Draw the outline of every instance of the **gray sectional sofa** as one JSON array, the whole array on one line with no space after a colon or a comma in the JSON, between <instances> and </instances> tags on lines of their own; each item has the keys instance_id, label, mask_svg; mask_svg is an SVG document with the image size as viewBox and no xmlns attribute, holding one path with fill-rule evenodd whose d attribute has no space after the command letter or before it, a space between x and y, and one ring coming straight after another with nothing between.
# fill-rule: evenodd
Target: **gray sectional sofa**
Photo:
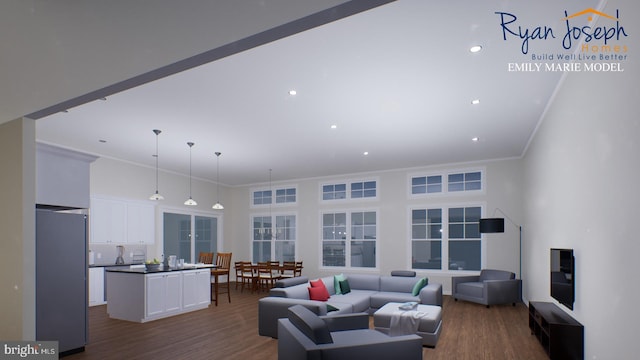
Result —
<instances>
[{"instance_id":1,"label":"gray sectional sofa","mask_svg":"<svg viewBox=\"0 0 640 360\"><path fill-rule=\"evenodd\" d=\"M329 293L330 297L326 302L310 300L308 291L309 283L306 277L293 278L277 283L275 288L270 290L270 295L259 300L259 335L277 338L277 329L278 319L288 317L288 307L299 304L322 316L331 316L362 312L371 314L381 307L390 302L406 302L413 301L424 304L442 306L442 285L437 283L428 284L422 288L417 296L412 295L413 286L421 279L417 277L375 275L370 274L345 274L351 290L348 294L336 294L334 283L334 275L321 278ZM328 310L328 305L332 306Z\"/></svg>"}]
</instances>

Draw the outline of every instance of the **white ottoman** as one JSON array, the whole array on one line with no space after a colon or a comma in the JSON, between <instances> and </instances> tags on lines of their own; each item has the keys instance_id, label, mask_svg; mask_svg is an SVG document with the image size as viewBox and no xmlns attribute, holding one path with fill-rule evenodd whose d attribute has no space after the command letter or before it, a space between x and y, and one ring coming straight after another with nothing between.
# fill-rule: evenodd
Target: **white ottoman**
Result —
<instances>
[{"instance_id":1,"label":"white ottoman","mask_svg":"<svg viewBox=\"0 0 640 360\"><path fill-rule=\"evenodd\" d=\"M424 313L419 319L418 328L416 334L422 337L422 343L424 346L435 347L440 335L442 328L441 306L426 305L418 304L416 309L410 311ZM386 334L390 333L390 326L393 316L408 312L405 310L400 310L399 307L403 303L391 302L378 309L374 314L374 328Z\"/></svg>"}]
</instances>

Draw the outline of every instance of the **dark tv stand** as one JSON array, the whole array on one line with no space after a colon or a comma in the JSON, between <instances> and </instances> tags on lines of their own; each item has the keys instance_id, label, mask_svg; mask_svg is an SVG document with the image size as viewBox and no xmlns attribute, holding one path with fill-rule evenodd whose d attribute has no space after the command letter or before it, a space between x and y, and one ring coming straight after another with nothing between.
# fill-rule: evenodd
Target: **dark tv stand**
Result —
<instances>
[{"instance_id":1,"label":"dark tv stand","mask_svg":"<svg viewBox=\"0 0 640 360\"><path fill-rule=\"evenodd\" d=\"M547 302L537 302L531 301L529 304L529 327L533 336L534 334L543 347L550 359L584 359L584 326L578 322L554 304Z\"/></svg>"}]
</instances>

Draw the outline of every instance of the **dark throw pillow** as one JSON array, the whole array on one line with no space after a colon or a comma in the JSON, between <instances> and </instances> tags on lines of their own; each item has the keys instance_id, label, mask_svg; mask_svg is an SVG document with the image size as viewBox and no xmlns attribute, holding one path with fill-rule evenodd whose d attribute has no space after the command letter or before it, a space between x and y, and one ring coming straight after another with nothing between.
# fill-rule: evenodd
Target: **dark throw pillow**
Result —
<instances>
[{"instance_id":1,"label":"dark throw pillow","mask_svg":"<svg viewBox=\"0 0 640 360\"><path fill-rule=\"evenodd\" d=\"M340 281L339 284L341 291L342 294L346 294L350 292L351 291L349 283L347 279Z\"/></svg>"}]
</instances>

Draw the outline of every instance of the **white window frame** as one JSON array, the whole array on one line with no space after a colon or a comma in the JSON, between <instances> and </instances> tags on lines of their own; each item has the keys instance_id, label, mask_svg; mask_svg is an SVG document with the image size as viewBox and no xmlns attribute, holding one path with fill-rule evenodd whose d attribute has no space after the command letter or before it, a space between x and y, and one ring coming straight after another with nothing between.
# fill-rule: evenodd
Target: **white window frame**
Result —
<instances>
[{"instance_id":1,"label":"white window frame","mask_svg":"<svg viewBox=\"0 0 640 360\"><path fill-rule=\"evenodd\" d=\"M448 265L449 257L449 241L462 241L458 239L450 239L449 234L449 208L456 208L480 207L481 217L485 216L486 203L482 202L444 202L442 203L427 203L413 204L407 207L407 237L408 241L407 252L407 268L418 272L422 272L444 274L478 274L479 270L470 270L466 269L460 270L450 270ZM447 260L441 263L441 269L412 269L413 264L412 260L413 256L412 251L413 240L412 233L412 211L422 209L433 209L438 208L442 209L442 232L441 245L442 251L441 258ZM486 267L486 258L487 254L485 236L480 233L480 269Z\"/></svg>"},{"instance_id":2,"label":"white window frame","mask_svg":"<svg viewBox=\"0 0 640 360\"><path fill-rule=\"evenodd\" d=\"M292 185L281 185L270 187L258 187L250 189L249 198L250 208L256 209L272 207L297 206L298 204L299 193L298 184ZM276 200L278 190L289 190L294 188L295 192L295 202L284 202L278 203ZM259 191L271 191L271 203L255 204L254 201L254 194Z\"/></svg>"},{"instance_id":3,"label":"white window frame","mask_svg":"<svg viewBox=\"0 0 640 360\"><path fill-rule=\"evenodd\" d=\"M320 204L332 204L348 202L362 202L377 201L380 196L380 180L378 176L371 176L373 177L356 178L348 179L330 180L319 182L318 190L319 196L318 196ZM352 184L361 183L363 184L368 182L375 182L375 196L371 197L352 197ZM324 186L335 185L341 185L345 184L345 198L337 199L324 199Z\"/></svg>"},{"instance_id":4,"label":"white window frame","mask_svg":"<svg viewBox=\"0 0 640 360\"><path fill-rule=\"evenodd\" d=\"M278 216L292 216L295 218L294 240L288 239L294 242L294 259L298 259L298 251L299 217L297 211L279 211L281 212L263 213L258 213L250 214L249 228L250 237L249 248L251 261L254 261L253 255L254 235L253 237L254 225L254 217L270 217L272 223L271 232L273 235L276 231L276 221ZM270 260L276 260L276 242L281 240L276 240L277 235L268 240L271 242L271 249Z\"/></svg>"},{"instance_id":5,"label":"white window frame","mask_svg":"<svg viewBox=\"0 0 640 360\"><path fill-rule=\"evenodd\" d=\"M222 245L224 241L223 234L224 234L223 227L224 222L223 213L219 212L192 211L182 208L160 206L156 214L156 233L159 234L159 244L156 248L156 256L153 257L160 259L162 255L168 256L170 254L163 254L164 244L164 214L167 213L186 215L191 217L191 224L190 234L195 234L195 216L208 217L217 219L217 247L216 252L223 251ZM192 259L197 259L197 254L195 254L195 239L190 235L191 239L190 251ZM153 258L148 255L147 253L147 258Z\"/></svg>"},{"instance_id":6,"label":"white window frame","mask_svg":"<svg viewBox=\"0 0 640 360\"><path fill-rule=\"evenodd\" d=\"M379 271L380 263L379 251L380 247L380 235L381 231L380 226L380 208L350 208L346 209L331 209L321 210L319 213L319 248L318 252L319 256L319 269L334 270L338 269L347 271L350 270L355 270L363 272L371 271L374 272ZM355 240L351 238L351 217L353 213L363 213L366 212L375 212L376 218L375 258L375 267L353 267L351 263L351 241ZM323 247L324 243L323 228L323 216L326 214L336 214L340 213L346 213L346 235L344 240L345 242L345 266L328 266L324 265L324 260ZM368 242L373 240L364 240Z\"/></svg>"},{"instance_id":7,"label":"white window frame","mask_svg":"<svg viewBox=\"0 0 640 360\"><path fill-rule=\"evenodd\" d=\"M431 197L452 196L466 196L486 193L486 167L475 167L471 168L450 169L439 171L433 171L415 172L407 174L407 195L408 199L418 199ZM460 174L474 173L479 171L480 175L480 189L474 190L449 191L449 175ZM442 188L442 192L426 193L428 192L415 194L413 192L413 179L419 177L429 177L432 176L441 176L442 180L441 184Z\"/></svg>"}]
</instances>

